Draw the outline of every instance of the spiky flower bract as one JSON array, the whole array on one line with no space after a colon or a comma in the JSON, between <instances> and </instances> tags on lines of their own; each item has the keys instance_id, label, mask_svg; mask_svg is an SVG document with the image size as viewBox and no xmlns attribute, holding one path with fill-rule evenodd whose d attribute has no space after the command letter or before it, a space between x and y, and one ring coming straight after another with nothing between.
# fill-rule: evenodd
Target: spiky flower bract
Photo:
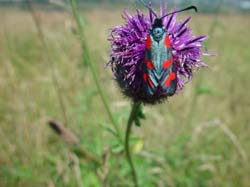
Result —
<instances>
[{"instance_id":1,"label":"spiky flower bract","mask_svg":"<svg viewBox=\"0 0 250 187\"><path fill-rule=\"evenodd\" d=\"M161 93L156 93L152 96L146 95L143 85L143 61L146 48L146 44L145 42L146 38L155 18L166 15L167 6L160 5L160 14L156 17L150 9L148 15L143 14L140 10L137 9L135 15L130 15L126 9L122 16L125 21L125 24L121 26L117 26L112 29L108 40L111 42L111 52L110 56L111 58L110 62L114 76L125 95L131 97L135 102L139 101L145 103L156 103L167 97L167 96ZM203 48L202 43L208 37L202 36L197 37L192 34L191 30L187 25L191 18L190 16L183 21L176 21L177 13L165 17L162 21L168 35L169 35L173 53L174 63L177 69L177 93L183 89L184 85L192 79L194 69L201 67L206 66L201 59L203 54L202 49ZM151 7L150 3L148 7Z\"/></svg>"}]
</instances>

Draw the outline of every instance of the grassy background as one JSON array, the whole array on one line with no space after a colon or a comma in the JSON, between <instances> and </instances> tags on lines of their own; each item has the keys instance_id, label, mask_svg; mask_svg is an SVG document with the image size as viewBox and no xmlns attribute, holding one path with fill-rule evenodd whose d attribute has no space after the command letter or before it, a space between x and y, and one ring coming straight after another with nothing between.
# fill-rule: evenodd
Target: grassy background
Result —
<instances>
[{"instance_id":1,"label":"grassy background","mask_svg":"<svg viewBox=\"0 0 250 187\"><path fill-rule=\"evenodd\" d=\"M55 187L112 186L117 187L132 186L130 178L130 170L126 162L122 148L114 137L106 128L111 126L99 97L88 68L82 64L80 44L74 21L68 12L38 11L42 28L48 45L48 50L42 44L30 12L16 9L0 9L0 187L21 187L42 186ZM224 15L199 15L194 15L190 24L195 34L210 34L211 36L206 45L210 52L217 53L216 57L203 58L209 67L200 70L180 94L169 99L169 101L157 106L148 106L144 108L147 119L143 121L142 127L134 127L133 148L133 155L141 186L146 187L158 186L162 187L169 186L206 187L210 186L231 187L248 187L250 183L249 175L250 171L249 161L250 145L249 135L250 131L249 68L250 50L249 15L228 14ZM91 55L97 69L101 83L120 128L124 131L130 108L129 100L123 97L112 78L109 68L105 69L105 65L108 61L109 45L107 38L110 28L123 22L120 16L122 9L109 6L93 7L86 8L82 13L85 19L85 30ZM68 145L63 142L49 128L46 123L49 118L53 118L62 122L78 136L83 147L98 157L107 152L109 157L106 167L99 168L93 163L77 156ZM185 15L181 14L178 19L183 19ZM61 102L65 106L65 112L61 106ZM107 176L101 177L106 170Z\"/></svg>"}]
</instances>

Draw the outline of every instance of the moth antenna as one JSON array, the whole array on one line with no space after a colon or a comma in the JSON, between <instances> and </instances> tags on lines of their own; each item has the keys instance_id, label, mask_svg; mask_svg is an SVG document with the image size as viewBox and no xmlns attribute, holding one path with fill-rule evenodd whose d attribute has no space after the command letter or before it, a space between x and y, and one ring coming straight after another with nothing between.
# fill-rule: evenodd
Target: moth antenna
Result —
<instances>
[{"instance_id":1,"label":"moth antenna","mask_svg":"<svg viewBox=\"0 0 250 187\"><path fill-rule=\"evenodd\" d=\"M154 16L159 17L157 15L151 7L142 0L139 0L143 5L151 11L154 15Z\"/></svg>"},{"instance_id":2,"label":"moth antenna","mask_svg":"<svg viewBox=\"0 0 250 187\"><path fill-rule=\"evenodd\" d=\"M196 6L190 6L188 7L187 7L183 9L172 12L165 15L160 18L161 19L162 19L167 16L173 14L185 11L189 10L194 9L196 13L198 11Z\"/></svg>"}]
</instances>

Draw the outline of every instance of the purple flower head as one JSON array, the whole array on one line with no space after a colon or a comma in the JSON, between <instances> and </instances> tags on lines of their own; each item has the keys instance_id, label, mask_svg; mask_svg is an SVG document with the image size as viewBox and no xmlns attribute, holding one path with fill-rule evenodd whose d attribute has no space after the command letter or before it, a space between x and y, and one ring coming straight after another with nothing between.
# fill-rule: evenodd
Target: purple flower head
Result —
<instances>
[{"instance_id":1,"label":"purple flower head","mask_svg":"<svg viewBox=\"0 0 250 187\"><path fill-rule=\"evenodd\" d=\"M146 44L146 39L153 24L155 19L166 15L166 4L163 9L161 4L159 16L151 10L150 9L148 15L143 14L138 8L135 15L131 15L125 10L122 16L125 20L125 24L121 26L117 26L112 29L109 39L108 39L111 43L110 65L111 65L114 76L125 95L131 97L135 102L140 101L144 103L156 103L167 97L169 95L163 94L161 90L157 90L153 95L149 95L145 90L145 82L143 78L144 72L143 72ZM191 17L186 18L184 21L177 21L176 18L177 14L175 13L163 18L162 21L163 28L165 29L170 41L172 49L173 62L176 68L177 87L175 92L178 93L184 86L184 84L191 80L193 75L193 70L206 65L202 62L201 58L204 53L202 51L202 42L208 37L202 36L197 37L193 35L189 27L187 27L187 23L190 21ZM148 5L151 9L151 4Z\"/></svg>"}]
</instances>

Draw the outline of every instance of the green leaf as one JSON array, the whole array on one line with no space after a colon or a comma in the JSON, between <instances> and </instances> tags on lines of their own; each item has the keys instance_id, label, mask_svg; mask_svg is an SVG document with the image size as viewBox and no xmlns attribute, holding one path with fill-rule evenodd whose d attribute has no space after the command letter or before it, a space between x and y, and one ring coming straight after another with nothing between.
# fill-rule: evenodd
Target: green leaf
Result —
<instances>
[{"instance_id":1,"label":"green leaf","mask_svg":"<svg viewBox=\"0 0 250 187\"><path fill-rule=\"evenodd\" d=\"M124 149L124 145L120 144L116 144L118 145L113 146L111 150L112 150L113 153L119 153L123 151Z\"/></svg>"},{"instance_id":2,"label":"green leaf","mask_svg":"<svg viewBox=\"0 0 250 187\"><path fill-rule=\"evenodd\" d=\"M134 121L135 125L139 127L141 126L141 124L139 118L136 118Z\"/></svg>"},{"instance_id":3,"label":"green leaf","mask_svg":"<svg viewBox=\"0 0 250 187\"><path fill-rule=\"evenodd\" d=\"M110 133L116 137L119 135L113 130L113 129L109 127L105 127L105 130Z\"/></svg>"},{"instance_id":4,"label":"green leaf","mask_svg":"<svg viewBox=\"0 0 250 187\"><path fill-rule=\"evenodd\" d=\"M143 110L143 106L141 104L137 115L137 116L142 119L146 119L146 118L145 114Z\"/></svg>"}]
</instances>

